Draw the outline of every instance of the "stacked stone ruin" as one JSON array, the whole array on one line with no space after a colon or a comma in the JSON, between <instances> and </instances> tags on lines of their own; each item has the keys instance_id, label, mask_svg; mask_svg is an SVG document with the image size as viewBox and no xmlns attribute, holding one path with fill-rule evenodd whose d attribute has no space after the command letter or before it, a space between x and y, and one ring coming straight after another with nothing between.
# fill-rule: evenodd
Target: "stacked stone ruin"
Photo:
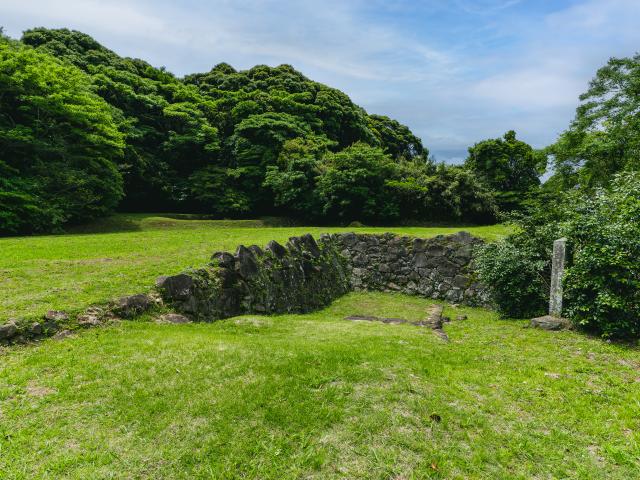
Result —
<instances>
[{"instance_id":1,"label":"stacked stone ruin","mask_svg":"<svg viewBox=\"0 0 640 480\"><path fill-rule=\"evenodd\" d=\"M352 290L398 292L475 306L488 304L486 290L477 282L471 265L473 248L483 242L464 231L454 235L423 239L391 234L357 234L353 233L322 235L318 243L311 235L290 238L285 247L272 240L263 251L258 246L238 247L235 255L225 252L216 252L208 266L170 277L161 277L156 285L165 301L179 312L199 321L211 321L236 315L253 313L262 314L308 312L325 306L335 299Z\"/></svg>"},{"instance_id":2,"label":"stacked stone ruin","mask_svg":"<svg viewBox=\"0 0 640 480\"><path fill-rule=\"evenodd\" d=\"M344 233L321 236L318 242L309 234L291 238L284 246L273 240L263 249L257 246L239 246L234 254L227 252L215 252L207 265L175 275L159 277L155 291L124 297L105 305L95 305L76 315L49 310L40 320L11 319L0 326L0 344L17 343L50 336L65 337L78 328L89 328L117 321L122 318L132 318L154 309L164 313L161 318L170 323L183 323L189 321L213 321L243 314L301 313L320 309L350 291L375 291L398 292L473 306L489 306L487 290L476 280L472 264L473 249L483 241L464 232L425 239L390 234L366 234Z\"/></svg>"}]
</instances>

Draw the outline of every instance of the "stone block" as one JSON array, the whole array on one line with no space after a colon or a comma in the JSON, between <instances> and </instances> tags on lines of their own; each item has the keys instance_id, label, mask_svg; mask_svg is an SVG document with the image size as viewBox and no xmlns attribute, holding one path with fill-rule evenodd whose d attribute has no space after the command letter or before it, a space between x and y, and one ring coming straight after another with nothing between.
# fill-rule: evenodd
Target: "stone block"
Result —
<instances>
[{"instance_id":1,"label":"stone block","mask_svg":"<svg viewBox=\"0 0 640 480\"><path fill-rule=\"evenodd\" d=\"M570 329L572 325L568 319L549 315L538 317L531 320L530 325L531 327L554 331Z\"/></svg>"},{"instance_id":2,"label":"stone block","mask_svg":"<svg viewBox=\"0 0 640 480\"><path fill-rule=\"evenodd\" d=\"M267 244L266 249L266 250L270 252L277 258L283 258L287 253L287 252L286 248L273 239L272 241L271 241Z\"/></svg>"},{"instance_id":3,"label":"stone block","mask_svg":"<svg viewBox=\"0 0 640 480\"><path fill-rule=\"evenodd\" d=\"M179 274L172 276L167 276L159 277L156 283L157 286L161 291L164 297L170 300L186 300L190 295L195 282L189 274Z\"/></svg>"},{"instance_id":4,"label":"stone block","mask_svg":"<svg viewBox=\"0 0 640 480\"><path fill-rule=\"evenodd\" d=\"M462 275L457 275L453 278L453 282L452 282L454 286L460 288L464 288L468 286L470 282L470 278L466 276Z\"/></svg>"},{"instance_id":5,"label":"stone block","mask_svg":"<svg viewBox=\"0 0 640 480\"><path fill-rule=\"evenodd\" d=\"M232 269L235 268L235 257L227 252L219 252L214 253L211 258L212 264L216 265L222 268Z\"/></svg>"},{"instance_id":6,"label":"stone block","mask_svg":"<svg viewBox=\"0 0 640 480\"><path fill-rule=\"evenodd\" d=\"M155 303L151 297L145 294L138 294L134 295L122 297L117 301L114 310L116 313L124 318L131 318L144 312L150 309Z\"/></svg>"},{"instance_id":7,"label":"stone block","mask_svg":"<svg viewBox=\"0 0 640 480\"><path fill-rule=\"evenodd\" d=\"M67 321L69 318L68 314L62 311L48 310L43 317L46 320L52 322L56 322Z\"/></svg>"},{"instance_id":8,"label":"stone block","mask_svg":"<svg viewBox=\"0 0 640 480\"><path fill-rule=\"evenodd\" d=\"M156 319L156 323L161 323L182 324L191 323L191 320L187 317L183 315L174 313L168 313L162 315Z\"/></svg>"},{"instance_id":9,"label":"stone block","mask_svg":"<svg viewBox=\"0 0 640 480\"><path fill-rule=\"evenodd\" d=\"M13 321L10 321L5 324L0 326L0 340L8 340L16 336L18 332L17 324Z\"/></svg>"}]
</instances>

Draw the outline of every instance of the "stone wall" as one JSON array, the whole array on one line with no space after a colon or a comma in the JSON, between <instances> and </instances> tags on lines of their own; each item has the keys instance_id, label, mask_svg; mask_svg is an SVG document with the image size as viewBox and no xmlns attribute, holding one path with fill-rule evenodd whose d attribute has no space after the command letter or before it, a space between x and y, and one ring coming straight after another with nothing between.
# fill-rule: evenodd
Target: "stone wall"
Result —
<instances>
[{"instance_id":1,"label":"stone wall","mask_svg":"<svg viewBox=\"0 0 640 480\"><path fill-rule=\"evenodd\" d=\"M90 306L83 312L75 315L57 311L49 311L40 320L10 319L0 325L0 345L25 342L51 336L62 338L79 329L100 326L155 310L159 313L174 310L186 316L172 315L173 321L210 321L248 313L264 314L306 312L321 308L351 290L393 291L471 305L489 306L485 289L475 280L471 259L474 247L483 242L464 231L453 235L425 239L394 235L389 233L377 235L347 233L322 236L317 243L311 235L290 238L285 247L272 240L263 251L259 246L240 246L234 254L223 252L214 253L208 265L179 274L157 279L157 292L127 296L107 304Z\"/></svg>"},{"instance_id":2,"label":"stone wall","mask_svg":"<svg viewBox=\"0 0 640 480\"><path fill-rule=\"evenodd\" d=\"M460 232L454 235L440 236L427 239L399 236L390 233L374 235L347 233L330 235L330 240L347 260L350 268L352 288L358 290L393 291L476 306L487 306L489 302L486 289L476 281L471 262L473 249L484 242L466 232Z\"/></svg>"},{"instance_id":3,"label":"stone wall","mask_svg":"<svg viewBox=\"0 0 640 480\"><path fill-rule=\"evenodd\" d=\"M465 232L452 235L425 239L397 236L393 234L372 235L348 233L322 236L317 244L311 235L290 238L285 247L272 240L263 251L259 246L239 246L236 253L216 252L207 266L177 275L158 279L157 286L165 301L179 312L199 321L209 321L248 313L267 314L311 311L325 306L335 299L351 290L394 291L472 305L487 305L486 296L483 288L476 282L470 265L473 247L483 242Z\"/></svg>"},{"instance_id":4,"label":"stone wall","mask_svg":"<svg viewBox=\"0 0 640 480\"><path fill-rule=\"evenodd\" d=\"M345 258L338 252L332 242L325 238L317 244L312 235L290 238L285 247L272 240L263 251L259 246L239 246L235 255L225 252L215 252L208 266L174 276L158 278L157 286L165 301L178 311L196 320L209 321L249 313L265 314L303 312L315 310L325 306L351 289L349 274L350 269Z\"/></svg>"}]
</instances>

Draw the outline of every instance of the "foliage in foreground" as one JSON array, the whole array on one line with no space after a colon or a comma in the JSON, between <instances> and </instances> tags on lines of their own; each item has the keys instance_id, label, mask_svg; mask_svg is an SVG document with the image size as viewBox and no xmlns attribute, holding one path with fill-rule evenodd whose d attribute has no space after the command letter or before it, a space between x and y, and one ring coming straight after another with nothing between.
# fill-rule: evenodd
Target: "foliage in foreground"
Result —
<instances>
[{"instance_id":1,"label":"foliage in foreground","mask_svg":"<svg viewBox=\"0 0 640 480\"><path fill-rule=\"evenodd\" d=\"M640 174L615 175L609 189L596 191L594 195L572 192L532 205L527 214L514 218L518 231L495 244L488 245L479 252L476 260L480 277L490 286L495 301L500 311L507 316L527 317L544 313L548 301L551 251L553 239L567 237L570 254L564 280L565 292L565 314L581 327L605 337L624 338L640 338L640 223Z\"/></svg>"},{"instance_id":2,"label":"foliage in foreground","mask_svg":"<svg viewBox=\"0 0 640 480\"><path fill-rule=\"evenodd\" d=\"M595 196L580 203L574 219L570 224L569 237L575 246L571 265L567 272L565 283L567 303L566 314L583 327L607 337L640 337L640 174L616 175L608 192L598 191Z\"/></svg>"}]
</instances>

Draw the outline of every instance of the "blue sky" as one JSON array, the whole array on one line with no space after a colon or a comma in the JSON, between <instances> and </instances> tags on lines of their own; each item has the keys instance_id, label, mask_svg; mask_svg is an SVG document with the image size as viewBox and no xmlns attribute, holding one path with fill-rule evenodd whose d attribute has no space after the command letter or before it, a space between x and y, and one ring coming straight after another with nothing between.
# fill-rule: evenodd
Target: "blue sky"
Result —
<instances>
[{"instance_id":1,"label":"blue sky","mask_svg":"<svg viewBox=\"0 0 640 480\"><path fill-rule=\"evenodd\" d=\"M191 0L179 2L160 0L4 0L0 1L0 23L11 37L19 37L22 30L36 26L67 27L84 31L120 54L143 58L158 66L163 65L178 75L207 70L222 60L242 69L258 64L291 64L313 79L341 89L370 112L388 115L411 127L439 161L458 162L465 158L467 146L485 138L501 136L506 130L515 129L520 137L538 148L551 143L570 122L581 94L597 69L612 56L628 56L640 50L640 0L330 0L320 1L260 0Z\"/></svg>"}]
</instances>

